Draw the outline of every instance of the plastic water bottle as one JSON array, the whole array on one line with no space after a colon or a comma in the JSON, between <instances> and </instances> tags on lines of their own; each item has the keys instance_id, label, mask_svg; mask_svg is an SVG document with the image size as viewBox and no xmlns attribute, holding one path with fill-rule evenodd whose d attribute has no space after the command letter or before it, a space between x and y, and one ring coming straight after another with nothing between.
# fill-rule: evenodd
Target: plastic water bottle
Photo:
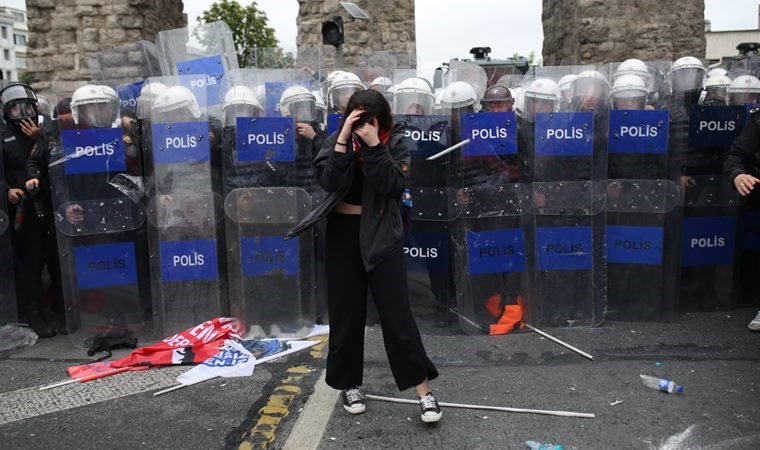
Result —
<instances>
[{"instance_id":1,"label":"plastic water bottle","mask_svg":"<svg viewBox=\"0 0 760 450\"><path fill-rule=\"evenodd\" d=\"M663 378L658 378L650 375L640 374L642 381L646 387L668 393L677 393L679 394L683 392L683 385L677 385L674 381Z\"/></svg>"},{"instance_id":2,"label":"plastic water bottle","mask_svg":"<svg viewBox=\"0 0 760 450\"><path fill-rule=\"evenodd\" d=\"M524 443L532 450L563 450L563 447L560 445L548 444L544 444L531 440L529 440Z\"/></svg>"}]
</instances>

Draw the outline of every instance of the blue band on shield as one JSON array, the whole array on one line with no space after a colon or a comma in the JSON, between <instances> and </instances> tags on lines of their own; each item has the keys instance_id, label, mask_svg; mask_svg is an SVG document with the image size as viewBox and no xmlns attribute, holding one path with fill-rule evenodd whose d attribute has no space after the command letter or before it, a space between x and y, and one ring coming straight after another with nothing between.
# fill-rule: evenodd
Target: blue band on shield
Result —
<instances>
[{"instance_id":1,"label":"blue band on shield","mask_svg":"<svg viewBox=\"0 0 760 450\"><path fill-rule=\"evenodd\" d=\"M609 263L652 265L662 265L663 236L663 229L659 227L627 226L607 226L607 250Z\"/></svg>"},{"instance_id":2,"label":"blue band on shield","mask_svg":"<svg viewBox=\"0 0 760 450\"><path fill-rule=\"evenodd\" d=\"M733 263L735 242L736 224L736 216L721 216L719 217L694 217L684 218L683 223L682 256L682 266L701 266L728 265Z\"/></svg>"},{"instance_id":3,"label":"blue band on shield","mask_svg":"<svg viewBox=\"0 0 760 450\"><path fill-rule=\"evenodd\" d=\"M609 137L609 153L633 153L666 154L668 149L668 140L669 112L665 110L610 110Z\"/></svg>"},{"instance_id":4,"label":"blue band on shield","mask_svg":"<svg viewBox=\"0 0 760 450\"><path fill-rule=\"evenodd\" d=\"M161 273L161 281L166 282L204 280L216 280L218 276L217 253L217 245L215 240L196 240L192 241L166 241L160 243Z\"/></svg>"},{"instance_id":5,"label":"blue band on shield","mask_svg":"<svg viewBox=\"0 0 760 450\"><path fill-rule=\"evenodd\" d=\"M516 272L525 270L526 265L523 234L521 229L508 229L502 230L476 232L472 231L467 231L467 239L469 270L470 275L476 275L494 273Z\"/></svg>"},{"instance_id":6,"label":"blue band on shield","mask_svg":"<svg viewBox=\"0 0 760 450\"><path fill-rule=\"evenodd\" d=\"M156 164L186 163L208 161L210 156L210 150L208 122L203 121L199 122L172 123L168 124L158 123L152 125L153 156Z\"/></svg>"},{"instance_id":7,"label":"blue band on shield","mask_svg":"<svg viewBox=\"0 0 760 450\"><path fill-rule=\"evenodd\" d=\"M592 268L593 261L592 232L591 227L545 227L536 229L536 248L539 270L587 270Z\"/></svg>"},{"instance_id":8,"label":"blue band on shield","mask_svg":"<svg viewBox=\"0 0 760 450\"><path fill-rule=\"evenodd\" d=\"M594 129L593 112L579 112L571 113L536 113L535 140L535 156L589 156L593 155Z\"/></svg>"},{"instance_id":9,"label":"blue band on shield","mask_svg":"<svg viewBox=\"0 0 760 450\"><path fill-rule=\"evenodd\" d=\"M96 129L65 130L60 133L65 157L64 170L67 175L91 173L109 173L126 171L126 165L122 132L121 128L102 128Z\"/></svg>"},{"instance_id":10,"label":"blue band on shield","mask_svg":"<svg viewBox=\"0 0 760 450\"><path fill-rule=\"evenodd\" d=\"M295 143L294 122L292 118L286 117L271 117L257 118L237 117L236 148L238 161L295 161Z\"/></svg>"},{"instance_id":11,"label":"blue band on shield","mask_svg":"<svg viewBox=\"0 0 760 450\"><path fill-rule=\"evenodd\" d=\"M299 238L285 240L279 236L261 236L259 237L250 237L241 239L242 274L246 276L264 276L276 274L287 276L297 276L299 272Z\"/></svg>"},{"instance_id":12,"label":"blue band on shield","mask_svg":"<svg viewBox=\"0 0 760 450\"><path fill-rule=\"evenodd\" d=\"M119 243L74 247L75 270L78 290L82 290L112 286L137 284L137 276L134 243L130 242Z\"/></svg>"}]
</instances>

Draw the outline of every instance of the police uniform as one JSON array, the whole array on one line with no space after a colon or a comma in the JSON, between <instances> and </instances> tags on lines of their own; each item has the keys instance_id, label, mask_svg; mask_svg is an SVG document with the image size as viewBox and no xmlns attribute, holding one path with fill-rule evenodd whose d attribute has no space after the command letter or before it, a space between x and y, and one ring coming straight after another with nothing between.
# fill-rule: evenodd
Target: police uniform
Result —
<instances>
[{"instance_id":1,"label":"police uniform","mask_svg":"<svg viewBox=\"0 0 760 450\"><path fill-rule=\"evenodd\" d=\"M17 300L22 319L26 319L40 337L49 337L55 335L55 330L65 331L65 324L60 323L64 313L62 296L60 288L60 274L55 237L53 230L53 213L48 184L41 183L37 200L37 207L43 206L45 218L38 217L34 202L28 192L23 203L9 206L9 218L18 218L13 231L14 256ZM9 189L14 188L25 190L25 184L28 179L33 178L26 168L33 153L43 153L47 151L50 120L45 118L37 139L29 138L16 125L4 124L0 133L2 142L5 171L4 175ZM53 283L53 288L57 294L56 305L57 318L48 313L43 301L44 291L42 272L45 265Z\"/></svg>"}]
</instances>

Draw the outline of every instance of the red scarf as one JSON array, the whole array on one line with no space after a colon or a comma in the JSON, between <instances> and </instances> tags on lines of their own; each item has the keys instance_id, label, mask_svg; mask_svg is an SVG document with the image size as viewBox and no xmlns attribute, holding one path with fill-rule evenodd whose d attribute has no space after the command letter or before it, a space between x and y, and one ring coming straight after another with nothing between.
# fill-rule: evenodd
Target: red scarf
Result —
<instances>
[{"instance_id":1,"label":"red scarf","mask_svg":"<svg viewBox=\"0 0 760 450\"><path fill-rule=\"evenodd\" d=\"M391 130L384 130L379 132L378 138L383 145L387 145L390 139L391 135ZM361 143L359 139L352 134L352 148L354 153L360 153L361 147ZM363 165L363 161L361 155L358 155L357 162L357 166L361 169Z\"/></svg>"}]
</instances>

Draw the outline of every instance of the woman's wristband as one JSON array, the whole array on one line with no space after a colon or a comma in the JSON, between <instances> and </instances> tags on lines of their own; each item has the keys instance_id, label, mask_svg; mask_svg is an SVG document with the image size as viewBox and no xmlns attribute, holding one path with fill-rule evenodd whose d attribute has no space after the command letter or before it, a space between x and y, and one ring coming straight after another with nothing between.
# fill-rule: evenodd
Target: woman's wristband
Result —
<instances>
[{"instance_id":1,"label":"woman's wristband","mask_svg":"<svg viewBox=\"0 0 760 450\"><path fill-rule=\"evenodd\" d=\"M347 146L347 143L339 142L337 140L335 144L338 145Z\"/></svg>"}]
</instances>

